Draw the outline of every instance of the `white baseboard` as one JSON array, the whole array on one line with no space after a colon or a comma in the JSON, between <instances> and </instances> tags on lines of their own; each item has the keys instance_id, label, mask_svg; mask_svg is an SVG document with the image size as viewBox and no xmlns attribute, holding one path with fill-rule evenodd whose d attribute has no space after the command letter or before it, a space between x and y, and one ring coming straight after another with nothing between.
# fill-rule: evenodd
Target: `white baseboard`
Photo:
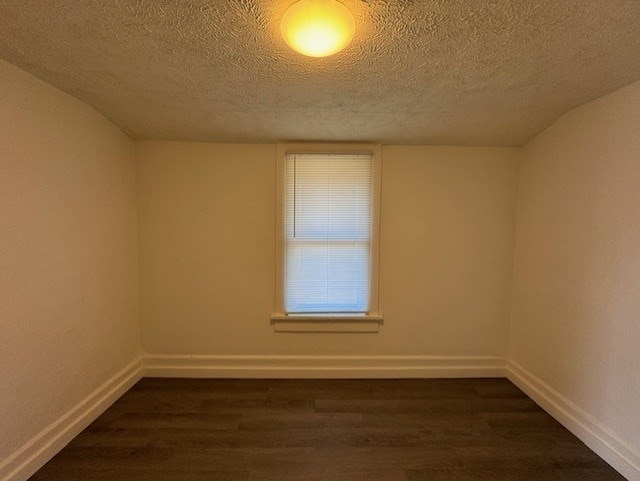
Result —
<instances>
[{"instance_id":1,"label":"white baseboard","mask_svg":"<svg viewBox=\"0 0 640 481\"><path fill-rule=\"evenodd\" d=\"M640 452L589 414L517 364L499 357L463 356L260 356L158 355L147 354L142 358L136 359L108 380L60 418L41 431L16 452L0 463L0 481L25 481L113 403L142 377L239 378L447 378L506 377L521 389L543 408L630 481L640 481Z\"/></svg>"},{"instance_id":2,"label":"white baseboard","mask_svg":"<svg viewBox=\"0 0 640 481\"><path fill-rule=\"evenodd\" d=\"M432 356L275 356L249 355L245 356L231 355L162 355L146 354L144 360L144 376L149 377L231 378L459 378L482 377L506 377L506 360L498 357Z\"/></svg>"},{"instance_id":3,"label":"white baseboard","mask_svg":"<svg viewBox=\"0 0 640 481\"><path fill-rule=\"evenodd\" d=\"M582 441L616 470L630 481L640 481L640 451L611 430L607 428L599 421L581 408L513 361L509 361L507 365L507 378L522 390L546 411Z\"/></svg>"},{"instance_id":4,"label":"white baseboard","mask_svg":"<svg viewBox=\"0 0 640 481\"><path fill-rule=\"evenodd\" d=\"M142 377L142 358L138 357L104 383L61 417L42 430L14 453L0 463L0 480L7 481L25 481L32 475L101 414Z\"/></svg>"}]
</instances>

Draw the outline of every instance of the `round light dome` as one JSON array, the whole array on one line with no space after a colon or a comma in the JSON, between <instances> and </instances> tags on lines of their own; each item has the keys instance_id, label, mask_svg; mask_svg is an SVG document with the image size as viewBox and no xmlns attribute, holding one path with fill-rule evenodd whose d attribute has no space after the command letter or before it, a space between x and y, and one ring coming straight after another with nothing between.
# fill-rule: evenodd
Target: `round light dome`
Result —
<instances>
[{"instance_id":1,"label":"round light dome","mask_svg":"<svg viewBox=\"0 0 640 481\"><path fill-rule=\"evenodd\" d=\"M287 9L282 19L281 25L282 35L289 46L301 54L313 57L323 57L335 54L341 50L350 42L354 35L355 23L352 15L346 7L336 0L300 0Z\"/></svg>"}]
</instances>

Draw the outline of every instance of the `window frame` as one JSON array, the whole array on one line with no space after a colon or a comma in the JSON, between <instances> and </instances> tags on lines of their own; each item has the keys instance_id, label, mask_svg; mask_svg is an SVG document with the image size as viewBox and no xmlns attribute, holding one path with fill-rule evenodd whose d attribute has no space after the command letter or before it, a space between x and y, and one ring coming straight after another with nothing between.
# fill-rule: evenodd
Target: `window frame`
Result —
<instances>
[{"instance_id":1,"label":"window frame","mask_svg":"<svg viewBox=\"0 0 640 481\"><path fill-rule=\"evenodd\" d=\"M276 165L276 260L275 313L270 317L275 330L283 332L310 332L314 331L329 332L377 332L379 324L383 323L379 308L379 256L380 222L381 174L382 165L381 145L369 143L278 143ZM285 168L287 155L294 153L349 154L370 154L372 158L372 209L370 255L370 294L369 311L364 314L342 314L336 315L328 313L306 314L289 314L285 312L284 305L285 260L286 256L285 221Z\"/></svg>"}]
</instances>

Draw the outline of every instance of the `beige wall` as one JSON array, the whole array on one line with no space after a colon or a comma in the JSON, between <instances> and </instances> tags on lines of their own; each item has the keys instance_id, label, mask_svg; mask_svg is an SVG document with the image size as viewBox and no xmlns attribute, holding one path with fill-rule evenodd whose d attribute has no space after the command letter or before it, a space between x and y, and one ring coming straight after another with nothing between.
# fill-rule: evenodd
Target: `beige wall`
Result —
<instances>
[{"instance_id":1,"label":"beige wall","mask_svg":"<svg viewBox=\"0 0 640 481\"><path fill-rule=\"evenodd\" d=\"M388 352L446 355L490 355L502 357L506 355L512 269L517 167L520 149L447 147L385 146L383 150L383 163L381 230L381 282L380 301L386 324L379 349L389 346Z\"/></svg>"},{"instance_id":2,"label":"beige wall","mask_svg":"<svg viewBox=\"0 0 640 481\"><path fill-rule=\"evenodd\" d=\"M42 429L57 419L138 355L140 348L138 316L135 186L133 143L105 118L86 105L5 62L0 62L0 463Z\"/></svg>"},{"instance_id":3,"label":"beige wall","mask_svg":"<svg viewBox=\"0 0 640 481\"><path fill-rule=\"evenodd\" d=\"M526 146L520 176L515 257L513 312L511 327L511 356L514 361L589 414L601 425L638 448L640 442L640 82L571 111Z\"/></svg>"},{"instance_id":4,"label":"beige wall","mask_svg":"<svg viewBox=\"0 0 640 481\"><path fill-rule=\"evenodd\" d=\"M328 355L404 355L505 356L513 247L514 213L518 149L487 148L383 147L380 306L386 321L378 334L310 334L274 333L268 319L274 308L275 272L275 145L245 145L138 141L136 145L138 162L143 348L151 354Z\"/></svg>"}]
</instances>

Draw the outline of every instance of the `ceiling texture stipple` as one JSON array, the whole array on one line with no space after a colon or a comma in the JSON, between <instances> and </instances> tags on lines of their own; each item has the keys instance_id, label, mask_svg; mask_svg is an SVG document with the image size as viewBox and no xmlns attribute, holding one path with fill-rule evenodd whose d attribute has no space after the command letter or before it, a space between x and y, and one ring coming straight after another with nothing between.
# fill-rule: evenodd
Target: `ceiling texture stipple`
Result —
<instances>
[{"instance_id":1,"label":"ceiling texture stipple","mask_svg":"<svg viewBox=\"0 0 640 481\"><path fill-rule=\"evenodd\" d=\"M93 106L135 139L191 140L224 142L325 141L366 141L460 145L520 146L571 108L640 79L640 0L342 0L356 18L356 36L344 51L327 58L309 58L291 51L280 34L280 18L294 0L0 0L0 57L28 71Z\"/></svg>"}]
</instances>

